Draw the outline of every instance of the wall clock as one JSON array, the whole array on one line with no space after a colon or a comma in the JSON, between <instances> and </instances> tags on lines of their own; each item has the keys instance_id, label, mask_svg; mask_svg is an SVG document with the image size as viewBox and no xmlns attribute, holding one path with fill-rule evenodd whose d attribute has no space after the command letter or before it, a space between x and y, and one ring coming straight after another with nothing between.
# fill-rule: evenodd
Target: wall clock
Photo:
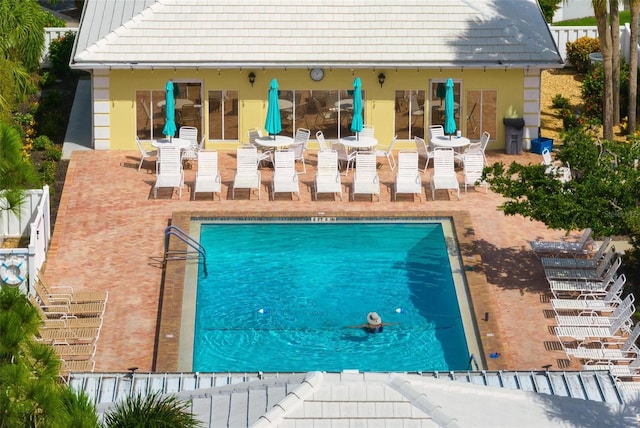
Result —
<instances>
[{"instance_id":1,"label":"wall clock","mask_svg":"<svg viewBox=\"0 0 640 428\"><path fill-rule=\"evenodd\" d=\"M321 68L314 68L310 70L310 78L315 81L321 81L324 77L324 70Z\"/></svg>"}]
</instances>

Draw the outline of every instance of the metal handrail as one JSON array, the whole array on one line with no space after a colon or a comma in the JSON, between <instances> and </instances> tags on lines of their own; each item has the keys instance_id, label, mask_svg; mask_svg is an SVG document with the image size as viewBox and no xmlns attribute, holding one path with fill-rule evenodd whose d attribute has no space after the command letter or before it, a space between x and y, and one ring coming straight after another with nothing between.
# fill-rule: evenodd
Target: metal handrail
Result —
<instances>
[{"instance_id":1,"label":"metal handrail","mask_svg":"<svg viewBox=\"0 0 640 428\"><path fill-rule=\"evenodd\" d=\"M206 256L206 251L204 247L198 242L177 226L171 225L165 228L164 251L164 261L166 265L166 263L169 252L169 236L171 235L176 237L190 247L198 252L198 258L202 257L203 261L203 268L204 276L207 277Z\"/></svg>"}]
</instances>

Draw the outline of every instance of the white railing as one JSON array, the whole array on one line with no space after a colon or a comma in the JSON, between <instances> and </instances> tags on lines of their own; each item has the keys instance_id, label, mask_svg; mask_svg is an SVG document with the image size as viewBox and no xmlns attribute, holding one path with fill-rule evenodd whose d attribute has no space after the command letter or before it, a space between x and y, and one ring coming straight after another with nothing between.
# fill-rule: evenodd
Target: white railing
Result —
<instances>
[{"instance_id":1,"label":"white railing","mask_svg":"<svg viewBox=\"0 0 640 428\"><path fill-rule=\"evenodd\" d=\"M41 67L45 68L50 67L49 47L52 41L59 38L68 32L77 33L78 29L77 27L46 27L44 31L45 40L43 50L41 57Z\"/></svg>"},{"instance_id":2,"label":"white railing","mask_svg":"<svg viewBox=\"0 0 640 428\"><path fill-rule=\"evenodd\" d=\"M8 211L0 212L0 238L20 238L28 235L30 239L27 248L0 248L0 263L4 263L10 260L24 264L23 270L27 273L28 283L14 284L20 286L25 293L29 291L27 287L31 288L46 259L46 253L49 246L51 235L50 202L49 188L46 184L42 189L34 189L26 191L26 198L21 209L20 216ZM0 277L0 284L4 283L4 279Z\"/></svg>"}]
</instances>

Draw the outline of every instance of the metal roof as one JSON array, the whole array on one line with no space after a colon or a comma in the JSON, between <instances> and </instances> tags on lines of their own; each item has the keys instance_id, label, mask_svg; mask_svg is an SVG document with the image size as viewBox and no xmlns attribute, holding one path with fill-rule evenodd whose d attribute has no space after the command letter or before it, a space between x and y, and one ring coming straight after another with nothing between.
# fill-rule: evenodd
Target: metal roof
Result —
<instances>
[{"instance_id":1,"label":"metal roof","mask_svg":"<svg viewBox=\"0 0 640 428\"><path fill-rule=\"evenodd\" d=\"M553 67L561 64L562 60L536 0L204 0L87 0L80 26L73 63L76 68L125 67L209 67L226 68L249 67L301 67L321 66L341 68L354 67L442 68L466 66L477 67Z\"/></svg>"}]
</instances>

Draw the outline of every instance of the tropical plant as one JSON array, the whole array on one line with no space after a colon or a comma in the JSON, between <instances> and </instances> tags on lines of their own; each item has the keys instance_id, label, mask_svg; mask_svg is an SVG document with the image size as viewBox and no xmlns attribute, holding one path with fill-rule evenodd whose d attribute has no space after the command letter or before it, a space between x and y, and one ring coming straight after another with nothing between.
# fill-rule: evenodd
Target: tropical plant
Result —
<instances>
[{"instance_id":1,"label":"tropical plant","mask_svg":"<svg viewBox=\"0 0 640 428\"><path fill-rule=\"evenodd\" d=\"M130 397L119 403L110 411L105 414L104 422L107 428L153 427L184 428L199 427L201 425L189 411L189 402L180 401L175 395L163 396L158 392L144 396L140 394Z\"/></svg>"},{"instance_id":2,"label":"tropical plant","mask_svg":"<svg viewBox=\"0 0 640 428\"><path fill-rule=\"evenodd\" d=\"M58 76L65 76L71 73L71 69L69 65L72 50L75 39L75 33L71 32L68 32L52 41L49 47L49 54L52 71Z\"/></svg>"},{"instance_id":3,"label":"tropical plant","mask_svg":"<svg viewBox=\"0 0 640 428\"><path fill-rule=\"evenodd\" d=\"M18 215L24 198L24 190L38 184L37 175L32 165L27 158L23 157L21 136L16 129L6 124L0 123L0 190L4 190L4 204L0 206L0 214L4 211L10 211Z\"/></svg>"},{"instance_id":4,"label":"tropical plant","mask_svg":"<svg viewBox=\"0 0 640 428\"><path fill-rule=\"evenodd\" d=\"M589 54L600 51L600 48L598 39L585 36L577 39L573 42L566 42L566 54L569 61L576 69L581 74L585 73L589 70L590 62Z\"/></svg>"},{"instance_id":5,"label":"tropical plant","mask_svg":"<svg viewBox=\"0 0 640 428\"><path fill-rule=\"evenodd\" d=\"M602 64L595 64L586 75L582 83L581 93L584 107L584 115L590 118L596 118L601 121L603 116L604 78L603 68ZM619 89L620 105L619 109L623 117L628 115L628 98L630 93L629 88L630 83L629 74L629 65L623 61L620 68L620 73L621 83Z\"/></svg>"}]
</instances>

